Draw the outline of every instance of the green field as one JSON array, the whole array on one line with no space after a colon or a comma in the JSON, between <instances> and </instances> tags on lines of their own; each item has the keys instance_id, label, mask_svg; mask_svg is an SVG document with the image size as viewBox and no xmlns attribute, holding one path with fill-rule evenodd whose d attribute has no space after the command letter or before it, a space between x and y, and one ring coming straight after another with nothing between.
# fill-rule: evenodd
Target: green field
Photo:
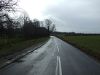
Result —
<instances>
[{"instance_id":1,"label":"green field","mask_svg":"<svg viewBox=\"0 0 100 75\"><path fill-rule=\"evenodd\" d=\"M89 36L64 36L62 37L63 39L64 40L75 46L79 48L88 54L89 54L99 59L100 61L100 35L95 35L97 36L89 35L91 36L87 35Z\"/></svg>"},{"instance_id":2,"label":"green field","mask_svg":"<svg viewBox=\"0 0 100 75\"><path fill-rule=\"evenodd\" d=\"M0 57L2 57L10 54L15 53L24 49L33 45L35 45L42 42L46 41L48 38L49 37L45 37L41 38L36 38L38 39L34 38L30 40L28 40L21 38L0 38Z\"/></svg>"}]
</instances>

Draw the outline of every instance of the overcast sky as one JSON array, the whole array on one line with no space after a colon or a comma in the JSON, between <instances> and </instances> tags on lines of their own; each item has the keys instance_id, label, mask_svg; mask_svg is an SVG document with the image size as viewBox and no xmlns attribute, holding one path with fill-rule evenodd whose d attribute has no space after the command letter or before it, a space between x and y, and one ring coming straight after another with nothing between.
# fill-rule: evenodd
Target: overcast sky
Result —
<instances>
[{"instance_id":1,"label":"overcast sky","mask_svg":"<svg viewBox=\"0 0 100 75\"><path fill-rule=\"evenodd\" d=\"M28 13L30 17L34 19L35 18L40 19L40 20L45 18L49 18L53 20L56 25L56 27L57 31L70 32L80 32L91 33L89 32L94 33L100 33L100 0L19 0L19 6L24 9L25 9L27 13Z\"/></svg>"}]
</instances>

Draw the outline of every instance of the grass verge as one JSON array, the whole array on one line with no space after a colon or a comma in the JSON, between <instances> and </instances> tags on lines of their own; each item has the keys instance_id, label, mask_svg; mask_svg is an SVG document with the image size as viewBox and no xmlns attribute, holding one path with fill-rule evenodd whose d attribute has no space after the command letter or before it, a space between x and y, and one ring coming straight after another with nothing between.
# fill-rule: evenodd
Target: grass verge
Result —
<instances>
[{"instance_id":1,"label":"grass verge","mask_svg":"<svg viewBox=\"0 0 100 75\"><path fill-rule=\"evenodd\" d=\"M11 39L5 38L0 38L0 57L2 57L15 53L19 51L21 51L26 48L31 47L29 46L36 45L37 44L45 41L48 40L49 37L44 37L40 38L34 38L30 40L26 40L22 38L9 38Z\"/></svg>"}]
</instances>

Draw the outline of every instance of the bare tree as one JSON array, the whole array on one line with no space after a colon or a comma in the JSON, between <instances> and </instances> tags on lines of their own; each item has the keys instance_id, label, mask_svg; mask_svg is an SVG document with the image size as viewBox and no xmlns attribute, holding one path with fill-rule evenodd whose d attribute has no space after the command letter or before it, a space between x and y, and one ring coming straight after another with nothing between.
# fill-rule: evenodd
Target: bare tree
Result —
<instances>
[{"instance_id":1,"label":"bare tree","mask_svg":"<svg viewBox=\"0 0 100 75\"><path fill-rule=\"evenodd\" d=\"M56 29L55 24L53 24L51 28L51 32L54 32Z\"/></svg>"},{"instance_id":2,"label":"bare tree","mask_svg":"<svg viewBox=\"0 0 100 75\"><path fill-rule=\"evenodd\" d=\"M52 23L53 22L49 19L47 19L46 18L45 23L47 27L48 31L50 31L50 27Z\"/></svg>"},{"instance_id":3,"label":"bare tree","mask_svg":"<svg viewBox=\"0 0 100 75\"><path fill-rule=\"evenodd\" d=\"M40 27L40 21L38 19L34 19L34 25L36 28Z\"/></svg>"},{"instance_id":4,"label":"bare tree","mask_svg":"<svg viewBox=\"0 0 100 75\"><path fill-rule=\"evenodd\" d=\"M0 0L0 11L5 10L10 11L15 9L14 6L16 6L18 1L18 0L17 1L13 0Z\"/></svg>"}]
</instances>

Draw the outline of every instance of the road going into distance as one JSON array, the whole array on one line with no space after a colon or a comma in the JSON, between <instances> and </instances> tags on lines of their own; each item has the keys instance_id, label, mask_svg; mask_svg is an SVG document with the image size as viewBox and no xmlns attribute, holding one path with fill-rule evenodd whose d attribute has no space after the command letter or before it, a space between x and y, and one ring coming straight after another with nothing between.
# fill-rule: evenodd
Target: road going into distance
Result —
<instances>
[{"instance_id":1,"label":"road going into distance","mask_svg":"<svg viewBox=\"0 0 100 75\"><path fill-rule=\"evenodd\" d=\"M0 75L100 75L100 63L97 62L90 57L86 55L86 54L82 52L78 49L63 41L57 38L58 37L51 36L50 40L44 45L33 52L27 55L13 63L0 70Z\"/></svg>"}]
</instances>

